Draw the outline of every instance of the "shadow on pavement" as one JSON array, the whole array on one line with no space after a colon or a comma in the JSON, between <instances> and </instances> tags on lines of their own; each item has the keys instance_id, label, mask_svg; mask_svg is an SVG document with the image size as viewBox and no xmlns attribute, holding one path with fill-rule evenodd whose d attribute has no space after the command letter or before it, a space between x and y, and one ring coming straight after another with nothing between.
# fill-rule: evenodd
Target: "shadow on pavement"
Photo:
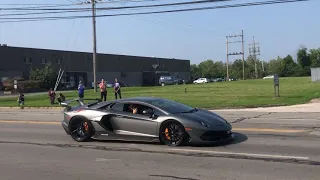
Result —
<instances>
[{"instance_id":1,"label":"shadow on pavement","mask_svg":"<svg viewBox=\"0 0 320 180\"><path fill-rule=\"evenodd\" d=\"M234 139L221 143L208 144L204 145L185 145L184 147L208 147L225 146L234 144L238 144L246 141L248 138L246 135L239 133L234 132ZM99 142L110 143L127 144L134 144L157 145L166 146L164 145L163 145L158 142L154 142L138 141L133 141L115 140L100 140L96 139L92 141Z\"/></svg>"},{"instance_id":2,"label":"shadow on pavement","mask_svg":"<svg viewBox=\"0 0 320 180\"><path fill-rule=\"evenodd\" d=\"M213 147L224 146L236 144L239 144L246 141L247 139L248 141L248 137L245 134L234 132L233 131L234 137L235 138L224 142L215 143L211 144L199 145L193 145L190 147Z\"/></svg>"}]
</instances>

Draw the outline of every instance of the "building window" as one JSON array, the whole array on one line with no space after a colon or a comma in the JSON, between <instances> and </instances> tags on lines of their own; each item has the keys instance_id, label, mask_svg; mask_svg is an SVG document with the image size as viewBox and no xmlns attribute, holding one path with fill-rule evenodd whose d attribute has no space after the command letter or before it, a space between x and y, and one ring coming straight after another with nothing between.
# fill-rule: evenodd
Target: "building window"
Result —
<instances>
[{"instance_id":1,"label":"building window","mask_svg":"<svg viewBox=\"0 0 320 180\"><path fill-rule=\"evenodd\" d=\"M25 57L24 59L24 63L27 64L32 64L32 59L28 57Z\"/></svg>"},{"instance_id":2,"label":"building window","mask_svg":"<svg viewBox=\"0 0 320 180\"><path fill-rule=\"evenodd\" d=\"M41 58L41 64L46 64L46 59L45 58Z\"/></svg>"}]
</instances>

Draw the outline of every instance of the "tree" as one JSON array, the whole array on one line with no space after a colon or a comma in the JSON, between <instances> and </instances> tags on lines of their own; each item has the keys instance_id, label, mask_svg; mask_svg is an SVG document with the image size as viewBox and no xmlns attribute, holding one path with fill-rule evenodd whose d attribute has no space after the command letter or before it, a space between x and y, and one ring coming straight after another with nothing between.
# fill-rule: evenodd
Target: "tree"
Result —
<instances>
[{"instance_id":1,"label":"tree","mask_svg":"<svg viewBox=\"0 0 320 180\"><path fill-rule=\"evenodd\" d=\"M273 59L268 62L264 62L263 66L260 60L255 61L254 57L250 56L244 61L245 69L245 79L255 79L255 64L257 64L258 78L261 78L267 75L277 74L281 77L307 76L311 76L310 67L320 67L320 48L316 49L311 49L309 50L305 47L301 47L297 52L297 61L295 62L292 56L288 55L283 58L278 56L277 58ZM221 78L226 77L226 62L207 60L202 62L198 65L191 65L191 73L193 77ZM229 64L229 76L235 78L242 79L242 60L238 59Z\"/></svg>"},{"instance_id":2,"label":"tree","mask_svg":"<svg viewBox=\"0 0 320 180\"><path fill-rule=\"evenodd\" d=\"M303 47L299 49L297 53L297 59L298 63L301 67L303 72L302 73L303 76L309 75L307 76L311 75L310 66L311 64L310 57L309 55L306 47Z\"/></svg>"},{"instance_id":3,"label":"tree","mask_svg":"<svg viewBox=\"0 0 320 180\"><path fill-rule=\"evenodd\" d=\"M296 73L296 68L297 64L294 61L291 55L288 55L284 58L283 58L280 64L280 73L279 75L283 77L288 77L295 76L297 72Z\"/></svg>"},{"instance_id":4,"label":"tree","mask_svg":"<svg viewBox=\"0 0 320 180\"><path fill-rule=\"evenodd\" d=\"M311 67L315 68L316 67L320 67L320 48L316 49L311 49L309 50L309 54L311 65Z\"/></svg>"},{"instance_id":5,"label":"tree","mask_svg":"<svg viewBox=\"0 0 320 180\"><path fill-rule=\"evenodd\" d=\"M196 64L192 64L190 67L190 71L191 79L195 79L200 77L201 76L198 66Z\"/></svg>"},{"instance_id":6,"label":"tree","mask_svg":"<svg viewBox=\"0 0 320 180\"><path fill-rule=\"evenodd\" d=\"M29 79L34 81L38 81L41 82L40 87L42 88L49 89L54 87L56 82L57 74L53 65L49 63L43 69L39 69L31 70Z\"/></svg>"}]
</instances>

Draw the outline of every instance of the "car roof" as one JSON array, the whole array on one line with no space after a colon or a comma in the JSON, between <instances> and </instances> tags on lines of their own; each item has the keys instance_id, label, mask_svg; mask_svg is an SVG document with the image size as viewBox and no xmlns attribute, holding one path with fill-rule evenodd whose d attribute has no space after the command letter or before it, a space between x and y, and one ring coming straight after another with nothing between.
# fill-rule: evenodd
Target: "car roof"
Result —
<instances>
[{"instance_id":1,"label":"car roof","mask_svg":"<svg viewBox=\"0 0 320 180\"><path fill-rule=\"evenodd\" d=\"M115 100L112 102L121 102L134 101L145 102L147 103L149 101L158 100L162 100L162 98L153 97L149 97L145 96L147 97L137 97L127 98Z\"/></svg>"},{"instance_id":2,"label":"car roof","mask_svg":"<svg viewBox=\"0 0 320 180\"><path fill-rule=\"evenodd\" d=\"M97 109L95 108L99 108L105 105L117 102L137 102L148 103L148 101L161 100L164 98L150 97L133 97L131 98L125 98L121 99L113 100L102 102L99 103L91 106L90 108Z\"/></svg>"}]
</instances>

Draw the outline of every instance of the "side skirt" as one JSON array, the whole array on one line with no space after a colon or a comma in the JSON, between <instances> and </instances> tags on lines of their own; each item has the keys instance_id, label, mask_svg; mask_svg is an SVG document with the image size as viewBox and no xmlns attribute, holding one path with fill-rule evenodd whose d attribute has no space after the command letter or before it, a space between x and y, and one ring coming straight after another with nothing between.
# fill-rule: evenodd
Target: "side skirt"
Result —
<instances>
[{"instance_id":1,"label":"side skirt","mask_svg":"<svg viewBox=\"0 0 320 180\"><path fill-rule=\"evenodd\" d=\"M129 141L146 142L160 142L158 137L142 136L134 135L130 135L118 134L116 130L116 132L109 132L106 131L102 132L96 132L94 136L91 138L98 140L108 140L125 141Z\"/></svg>"}]
</instances>

